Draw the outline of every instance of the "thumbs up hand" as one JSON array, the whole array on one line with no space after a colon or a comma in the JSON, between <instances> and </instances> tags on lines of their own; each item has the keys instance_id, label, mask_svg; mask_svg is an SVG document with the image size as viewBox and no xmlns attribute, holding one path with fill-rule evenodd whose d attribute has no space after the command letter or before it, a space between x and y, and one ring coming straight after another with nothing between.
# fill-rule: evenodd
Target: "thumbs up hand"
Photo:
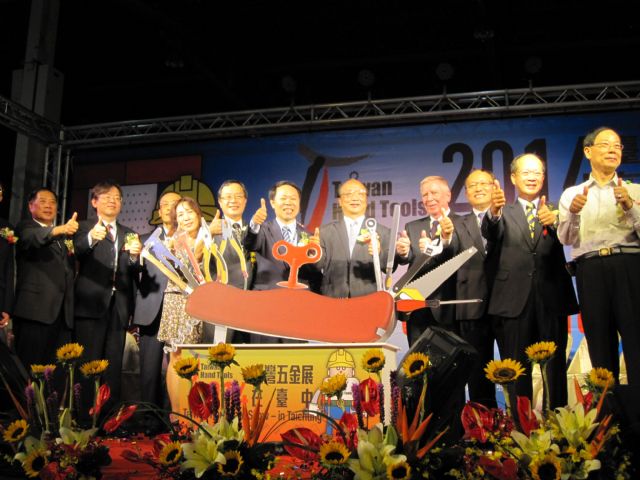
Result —
<instances>
[{"instance_id":1,"label":"thumbs up hand","mask_svg":"<svg viewBox=\"0 0 640 480\"><path fill-rule=\"evenodd\" d=\"M89 232L91 239L96 242L103 240L107 234L107 230L103 222L102 218L98 215L98 221L93 228Z\"/></svg>"},{"instance_id":2,"label":"thumbs up hand","mask_svg":"<svg viewBox=\"0 0 640 480\"><path fill-rule=\"evenodd\" d=\"M410 240L405 229L400 234L396 242L396 252L399 256L403 257L407 257L410 250Z\"/></svg>"},{"instance_id":3,"label":"thumbs up hand","mask_svg":"<svg viewBox=\"0 0 640 480\"><path fill-rule=\"evenodd\" d=\"M550 226L555 224L557 220L556 214L550 210L546 203L546 198L543 194L540 199L538 206L537 213L540 223L545 226Z\"/></svg>"},{"instance_id":4,"label":"thumbs up hand","mask_svg":"<svg viewBox=\"0 0 640 480\"><path fill-rule=\"evenodd\" d=\"M441 229L441 238L447 241L451 240L452 235L454 230L454 226L452 220L441 211L441 216L439 221Z\"/></svg>"},{"instance_id":5,"label":"thumbs up hand","mask_svg":"<svg viewBox=\"0 0 640 480\"><path fill-rule=\"evenodd\" d=\"M225 220L222 220L220 214L220 210L217 210L214 218L209 225L209 230L211 235L221 235L222 233L222 222Z\"/></svg>"},{"instance_id":6,"label":"thumbs up hand","mask_svg":"<svg viewBox=\"0 0 640 480\"><path fill-rule=\"evenodd\" d=\"M427 248L427 247L431 245L431 240L427 235L426 231L422 230L420 234L419 244L419 248L421 252L425 252Z\"/></svg>"},{"instance_id":7,"label":"thumbs up hand","mask_svg":"<svg viewBox=\"0 0 640 480\"><path fill-rule=\"evenodd\" d=\"M77 220L77 212L74 212L71 218L64 224L60 225L56 227L52 230L52 236L61 236L63 235L68 236L73 236L77 231L79 227Z\"/></svg>"},{"instance_id":8,"label":"thumbs up hand","mask_svg":"<svg viewBox=\"0 0 640 480\"><path fill-rule=\"evenodd\" d=\"M620 204L624 211L629 210L633 205L633 201L630 197L628 191L624 185L622 179L618 175L618 184L614 188L614 194L616 203Z\"/></svg>"},{"instance_id":9,"label":"thumbs up hand","mask_svg":"<svg viewBox=\"0 0 640 480\"><path fill-rule=\"evenodd\" d=\"M588 193L588 186L584 186L583 192L576 195L573 199L569 207L569 211L574 214L579 214L585 205L587 201Z\"/></svg>"},{"instance_id":10,"label":"thumbs up hand","mask_svg":"<svg viewBox=\"0 0 640 480\"><path fill-rule=\"evenodd\" d=\"M267 217L267 212L266 203L264 198L261 198L261 204L260 208L257 209L252 218L252 222L257 225L261 225L262 224L266 221Z\"/></svg>"},{"instance_id":11,"label":"thumbs up hand","mask_svg":"<svg viewBox=\"0 0 640 480\"><path fill-rule=\"evenodd\" d=\"M501 216L502 209L506 203L506 200L504 192L501 188L499 181L496 179L494 182L494 188L491 195L491 202L490 209L492 216L497 217Z\"/></svg>"},{"instance_id":12,"label":"thumbs up hand","mask_svg":"<svg viewBox=\"0 0 640 480\"><path fill-rule=\"evenodd\" d=\"M315 243L320 244L320 232L318 227L316 227L313 235L309 237L309 241Z\"/></svg>"}]
</instances>

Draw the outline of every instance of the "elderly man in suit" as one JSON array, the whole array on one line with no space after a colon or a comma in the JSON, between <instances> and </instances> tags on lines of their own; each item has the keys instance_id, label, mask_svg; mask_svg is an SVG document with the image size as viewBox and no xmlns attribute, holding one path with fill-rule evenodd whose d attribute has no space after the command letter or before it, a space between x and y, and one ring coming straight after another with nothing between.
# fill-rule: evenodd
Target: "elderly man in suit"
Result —
<instances>
[{"instance_id":1,"label":"elderly man in suit","mask_svg":"<svg viewBox=\"0 0 640 480\"><path fill-rule=\"evenodd\" d=\"M261 205L252 218L244 240L247 249L256 253L256 266L253 285L253 290L264 290L279 288L276 283L288 280L290 269L289 265L273 256L272 248L277 241L284 240L294 245L308 240L308 235L296 219L300 209L301 192L298 186L288 181L279 181L269 190L269 198L270 204L275 214L275 219L267 221L267 212L265 199L261 199ZM318 274L316 270L308 265L303 265L299 272L298 280L308 285L313 290L317 289ZM251 335L251 343L276 342L277 338Z\"/></svg>"},{"instance_id":2,"label":"elderly man in suit","mask_svg":"<svg viewBox=\"0 0 640 480\"><path fill-rule=\"evenodd\" d=\"M517 201L507 206L504 193L496 180L489 213L482 222L483 237L497 245L499 258L489 304L489 314L496 316L502 337L501 355L521 361L526 373L516 381L515 395L532 397L531 366L525 354L526 347L538 341L554 341L558 349L548 365L549 392L543 392L550 400L551 409L567 404L566 350L567 340L567 316L577 312L577 303L571 279L565 267L566 262L563 248L557 237L557 215L547 206L545 196L540 195L544 183L545 167L541 159L533 154L522 154L513 160L511 166L511 180L517 190Z\"/></svg>"},{"instance_id":3,"label":"elderly man in suit","mask_svg":"<svg viewBox=\"0 0 640 480\"><path fill-rule=\"evenodd\" d=\"M396 250L402 264L413 264L419 253L423 252L434 252L433 256L418 275L422 275L442 262L450 258L453 252L451 242L454 230L452 219L456 215L450 215L449 205L451 194L447 180L439 176L426 176L420 183L420 189L423 205L428 215L408 223L398 239ZM455 331L455 312L453 306L443 306L436 309L427 308L416 310L410 314L407 320L407 331L409 346L413 345L429 325L433 325ZM446 281L432 294L430 298L447 300L455 298L456 292L455 276Z\"/></svg>"},{"instance_id":4,"label":"elderly man in suit","mask_svg":"<svg viewBox=\"0 0 640 480\"><path fill-rule=\"evenodd\" d=\"M479 354L478 360L473 366L468 383L469 397L471 401L479 402L488 407L496 407L495 385L487 379L483 370L487 363L494 358L494 342L497 338L496 326L487 311L490 289L492 284L496 257L493 253L493 245L483 238L481 232L482 221L491 203L495 177L491 172L479 169L471 172L465 181L466 196L473 211L465 215L454 218L454 248L456 253L475 246L478 252L456 272L456 298L461 299L481 299L483 303L457 304L455 310L460 336L473 346Z\"/></svg>"},{"instance_id":5,"label":"elderly man in suit","mask_svg":"<svg viewBox=\"0 0 640 480\"><path fill-rule=\"evenodd\" d=\"M21 221L16 228L16 234L19 239L16 245L17 269L16 297L13 311L16 342L16 353L27 369L33 364L49 364L54 362L57 348L71 341L71 334L73 326L74 283L74 261L72 243L66 239L71 239L78 229L75 212L66 224L53 226L57 213L57 198L54 192L45 188L40 188L31 193L28 199L29 210L32 218Z\"/></svg>"},{"instance_id":6,"label":"elderly man in suit","mask_svg":"<svg viewBox=\"0 0 640 480\"><path fill-rule=\"evenodd\" d=\"M365 295L377 290L372 250L368 232L364 224L367 201L367 189L358 179L348 179L339 188L339 202L343 215L340 219L322 226L319 230L319 240L322 250L322 257L316 265L322 272L320 292L325 295L337 298L347 298ZM376 229L380 247L380 264L384 267L387 259L390 231L388 227L378 224ZM358 237L368 239L362 242Z\"/></svg>"},{"instance_id":7,"label":"elderly man in suit","mask_svg":"<svg viewBox=\"0 0 640 480\"><path fill-rule=\"evenodd\" d=\"M218 203L223 214L223 219L217 214L211 225L211 232L214 236L214 240L226 263L228 278L228 284L238 288L246 290L250 288L253 280L253 265L249 251L244 247L244 239L248 230L248 226L242 218L247 204L248 194L245 185L239 180L230 179L223 182L218 190ZM246 343L250 341L248 333L229 329L227 333L227 339L232 343ZM233 237L225 240L222 235L223 224L230 228Z\"/></svg>"},{"instance_id":8,"label":"elderly man in suit","mask_svg":"<svg viewBox=\"0 0 640 480\"><path fill-rule=\"evenodd\" d=\"M166 395L161 373L164 354L163 349L163 343L156 338L160 322L163 301L168 279L156 266L149 262L145 262L141 270L137 287L133 323L139 327L139 342L140 396L142 401L149 402L162 407L165 402ZM162 223L162 232L160 238L163 240L172 235L175 228L172 221L171 214L172 209L181 197L178 193L168 191L161 196L158 203L158 214ZM145 242L149 235L144 235L140 241Z\"/></svg>"},{"instance_id":9,"label":"elderly man in suit","mask_svg":"<svg viewBox=\"0 0 640 480\"><path fill-rule=\"evenodd\" d=\"M96 210L98 221L82 221L73 239L79 267L75 291L75 340L85 347L83 360L107 359L110 363L104 378L111 388L111 398L114 403L119 402L121 391L121 373L126 331L133 310L135 297L135 278L138 274L138 257L142 246L134 231L116 221L122 206L122 192L118 184L107 181L96 184L91 191L91 205ZM83 386L83 406L86 410L91 401L91 385L86 382ZM83 411L80 415L88 415Z\"/></svg>"}]
</instances>

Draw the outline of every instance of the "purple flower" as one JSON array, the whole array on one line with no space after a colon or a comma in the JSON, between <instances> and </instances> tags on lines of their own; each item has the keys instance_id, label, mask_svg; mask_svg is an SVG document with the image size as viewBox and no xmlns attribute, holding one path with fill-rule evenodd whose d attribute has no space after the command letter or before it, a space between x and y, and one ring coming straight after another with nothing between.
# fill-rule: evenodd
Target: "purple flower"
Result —
<instances>
[{"instance_id":1,"label":"purple flower","mask_svg":"<svg viewBox=\"0 0 640 480\"><path fill-rule=\"evenodd\" d=\"M225 411L226 419L230 422L232 421L234 412L232 411L231 406L231 390L230 389L224 391L224 399Z\"/></svg>"},{"instance_id":2,"label":"purple flower","mask_svg":"<svg viewBox=\"0 0 640 480\"><path fill-rule=\"evenodd\" d=\"M218 386L216 382L211 382L212 398L212 406L211 410L213 414L216 424L219 420L220 399L218 390Z\"/></svg>"},{"instance_id":3,"label":"purple flower","mask_svg":"<svg viewBox=\"0 0 640 480\"><path fill-rule=\"evenodd\" d=\"M384 387L382 383L378 383L377 387L378 389L379 409L380 421L384 424L385 417L384 402L385 404L384 393Z\"/></svg>"},{"instance_id":4,"label":"purple flower","mask_svg":"<svg viewBox=\"0 0 640 480\"><path fill-rule=\"evenodd\" d=\"M363 412L361 400L360 389L358 384L353 384L351 388L352 388L353 403L352 404L355 410L358 422L359 428L364 429L364 425Z\"/></svg>"},{"instance_id":5,"label":"purple flower","mask_svg":"<svg viewBox=\"0 0 640 480\"><path fill-rule=\"evenodd\" d=\"M239 383L235 380L233 380L231 391L231 401L232 405L231 412L232 413L231 418L236 415L240 419L242 414L241 407L241 402L240 395L241 391Z\"/></svg>"},{"instance_id":6,"label":"purple flower","mask_svg":"<svg viewBox=\"0 0 640 480\"><path fill-rule=\"evenodd\" d=\"M73 390L74 394L74 402L77 409L80 404L80 401L82 388L80 383L75 383L74 386Z\"/></svg>"},{"instance_id":7,"label":"purple flower","mask_svg":"<svg viewBox=\"0 0 640 480\"><path fill-rule=\"evenodd\" d=\"M30 406L34 405L35 399L35 392L32 384L30 382L25 388L25 396L27 401L27 405Z\"/></svg>"}]
</instances>

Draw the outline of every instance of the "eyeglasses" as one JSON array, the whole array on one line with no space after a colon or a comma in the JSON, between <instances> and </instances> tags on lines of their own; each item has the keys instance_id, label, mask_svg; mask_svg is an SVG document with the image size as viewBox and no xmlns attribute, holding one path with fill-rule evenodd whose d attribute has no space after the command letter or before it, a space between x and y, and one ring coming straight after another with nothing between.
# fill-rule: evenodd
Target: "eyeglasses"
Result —
<instances>
[{"instance_id":1,"label":"eyeglasses","mask_svg":"<svg viewBox=\"0 0 640 480\"><path fill-rule=\"evenodd\" d=\"M340 194L341 197L348 198L352 198L356 197L360 198L364 198L367 194L366 190L356 190L354 191L344 192Z\"/></svg>"},{"instance_id":2,"label":"eyeglasses","mask_svg":"<svg viewBox=\"0 0 640 480\"><path fill-rule=\"evenodd\" d=\"M476 189L480 188L485 189L489 188L494 184L491 182L472 182L474 183L470 183L465 187L469 190L470 189Z\"/></svg>"},{"instance_id":3,"label":"eyeglasses","mask_svg":"<svg viewBox=\"0 0 640 480\"><path fill-rule=\"evenodd\" d=\"M607 142L603 142L601 143L593 144L592 147L596 147L602 150L609 150L611 149L621 151L624 149L624 145L619 143L613 144L611 144Z\"/></svg>"},{"instance_id":4,"label":"eyeglasses","mask_svg":"<svg viewBox=\"0 0 640 480\"><path fill-rule=\"evenodd\" d=\"M219 197L221 201L225 202L227 203L232 201L233 200L239 201L244 199L246 195L242 194L228 194L230 195L226 195Z\"/></svg>"},{"instance_id":5,"label":"eyeglasses","mask_svg":"<svg viewBox=\"0 0 640 480\"><path fill-rule=\"evenodd\" d=\"M531 177L538 178L538 179L543 177L544 173L540 171L536 171L522 170L524 171L519 171L518 174L523 177Z\"/></svg>"},{"instance_id":6,"label":"eyeglasses","mask_svg":"<svg viewBox=\"0 0 640 480\"><path fill-rule=\"evenodd\" d=\"M121 196L101 195L100 194L99 199L108 202L113 201L117 203L122 201L122 197Z\"/></svg>"}]
</instances>

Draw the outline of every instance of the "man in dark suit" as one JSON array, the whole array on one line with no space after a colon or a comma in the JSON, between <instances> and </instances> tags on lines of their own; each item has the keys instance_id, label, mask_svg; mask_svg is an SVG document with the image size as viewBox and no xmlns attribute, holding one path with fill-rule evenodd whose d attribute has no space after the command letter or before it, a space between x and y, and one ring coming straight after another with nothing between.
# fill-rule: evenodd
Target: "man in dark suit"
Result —
<instances>
[{"instance_id":1,"label":"man in dark suit","mask_svg":"<svg viewBox=\"0 0 640 480\"><path fill-rule=\"evenodd\" d=\"M104 358L110 362L105 377L111 389L111 399L115 403L120 400L122 361L126 332L133 309L135 296L135 277L138 273L137 260L141 250L141 244L131 229L117 222L122 204L122 192L118 184L106 181L96 184L91 191L91 203L98 216L97 223L86 220L82 222L74 238L74 244L79 267L75 291L75 339L85 347L83 359L87 361ZM89 407L92 396L91 385L85 382L83 390L83 408Z\"/></svg>"},{"instance_id":2,"label":"man in dark suit","mask_svg":"<svg viewBox=\"0 0 640 480\"><path fill-rule=\"evenodd\" d=\"M485 377L484 366L494 358L494 342L497 337L497 331L488 312L489 295L495 269L495 257L492 246L482 236L480 227L483 219L490 205L495 176L490 172L482 170L474 170L465 181L466 196L472 209L469 214L454 218L454 249L456 254L473 246L478 250L456 273L456 299L481 299L483 303L458 304L455 308L459 334L478 351L478 361L473 365L468 382L469 399L478 402L488 407L496 407L495 385Z\"/></svg>"},{"instance_id":3,"label":"man in dark suit","mask_svg":"<svg viewBox=\"0 0 640 480\"><path fill-rule=\"evenodd\" d=\"M449 215L449 202L451 198L451 193L446 179L439 176L427 176L420 183L420 191L424 208L428 216L412 221L407 224L398 241L396 250L399 256L401 264L413 264L420 252L432 252L433 256L423 269L418 276L434 268L442 262L450 258L453 252L451 242L454 230L452 219L456 215ZM406 321L408 340L410 346L418 339L428 326L433 325L455 331L455 309L451 306L444 306L434 309L420 309L412 312ZM456 292L455 276L452 276L439 287L429 298L450 300L455 298Z\"/></svg>"},{"instance_id":4,"label":"man in dark suit","mask_svg":"<svg viewBox=\"0 0 640 480\"><path fill-rule=\"evenodd\" d=\"M66 239L71 239L78 229L75 212L67 223L57 226L52 226L57 214L57 196L47 188L41 188L32 192L27 201L32 218L20 221L15 232L19 239L16 245L17 272L16 297L13 312L17 354L28 371L31 364L49 364L55 362L56 349L72 340L74 293L73 289L74 273L74 261L72 243Z\"/></svg>"},{"instance_id":5,"label":"man in dark suit","mask_svg":"<svg viewBox=\"0 0 640 480\"><path fill-rule=\"evenodd\" d=\"M550 391L544 394L549 396L551 409L567 404L566 350L567 340L567 316L577 312L577 303L571 279L565 268L565 258L563 249L556 232L557 216L546 204L545 197L539 195L543 186L545 169L543 162L535 154L524 154L515 158L511 165L511 181L515 185L518 197L515 203L506 206L504 194L497 182L494 188L490 210L482 225L483 236L489 241L499 244L499 261L489 305L489 314L496 315L503 340L500 346L501 355L521 361L526 373L516 381L515 395L532 396L531 367L525 353L526 347L538 341L554 341L557 346L557 351L547 367Z\"/></svg>"},{"instance_id":6,"label":"man in dark suit","mask_svg":"<svg viewBox=\"0 0 640 480\"><path fill-rule=\"evenodd\" d=\"M248 227L244 222L243 217L247 202L248 196L246 188L242 182L231 179L223 182L218 190L218 203L223 214L223 218L216 217L211 224L211 231L214 236L214 240L226 264L228 277L228 284L238 288L246 290L250 288L253 278L253 266L250 253L244 246L244 240ZM227 339L232 343L248 343L250 339L248 333L230 329L227 333ZM222 234L223 224L232 232L232 238L224 239Z\"/></svg>"},{"instance_id":7,"label":"man in dark suit","mask_svg":"<svg viewBox=\"0 0 640 480\"><path fill-rule=\"evenodd\" d=\"M165 387L162 381L163 343L157 340L157 335L161 316L164 293L168 280L166 276L162 273L151 262L145 262L141 270L137 287L133 323L139 327L139 349L140 397L142 401L152 403L162 407L166 399ZM164 239L172 234L174 229L171 212L175 204L180 200L181 196L177 193L169 191L160 197L159 202L158 214L162 222L162 230L161 239ZM141 241L145 242L149 235L142 237Z\"/></svg>"},{"instance_id":8,"label":"man in dark suit","mask_svg":"<svg viewBox=\"0 0 640 480\"><path fill-rule=\"evenodd\" d=\"M296 220L300 207L301 190L294 183L287 181L279 181L269 190L269 198L271 206L275 213L276 219L267 221L267 212L265 200L261 198L261 206L253 216L245 238L245 247L256 254L256 267L253 285L253 290L265 290L279 288L276 283L288 280L290 268L286 262L276 259L272 252L273 245L280 240L285 240L294 245L305 242L308 238L308 234ZM318 289L318 271L308 265L303 265L299 272L298 280L308 285L311 290ZM273 337L256 336L252 334L251 343L261 343L278 341Z\"/></svg>"},{"instance_id":9,"label":"man in dark suit","mask_svg":"<svg viewBox=\"0 0 640 480\"><path fill-rule=\"evenodd\" d=\"M360 296L375 292L377 288L370 239L365 242L358 238L370 238L364 223L367 206L367 189L358 179L348 179L339 188L339 204L343 213L343 217L320 227L319 233L322 256L319 262L314 265L323 272L320 293L337 298L347 298ZM380 266L384 269L387 259L390 231L388 227L378 224L376 229L380 246Z\"/></svg>"}]
</instances>

